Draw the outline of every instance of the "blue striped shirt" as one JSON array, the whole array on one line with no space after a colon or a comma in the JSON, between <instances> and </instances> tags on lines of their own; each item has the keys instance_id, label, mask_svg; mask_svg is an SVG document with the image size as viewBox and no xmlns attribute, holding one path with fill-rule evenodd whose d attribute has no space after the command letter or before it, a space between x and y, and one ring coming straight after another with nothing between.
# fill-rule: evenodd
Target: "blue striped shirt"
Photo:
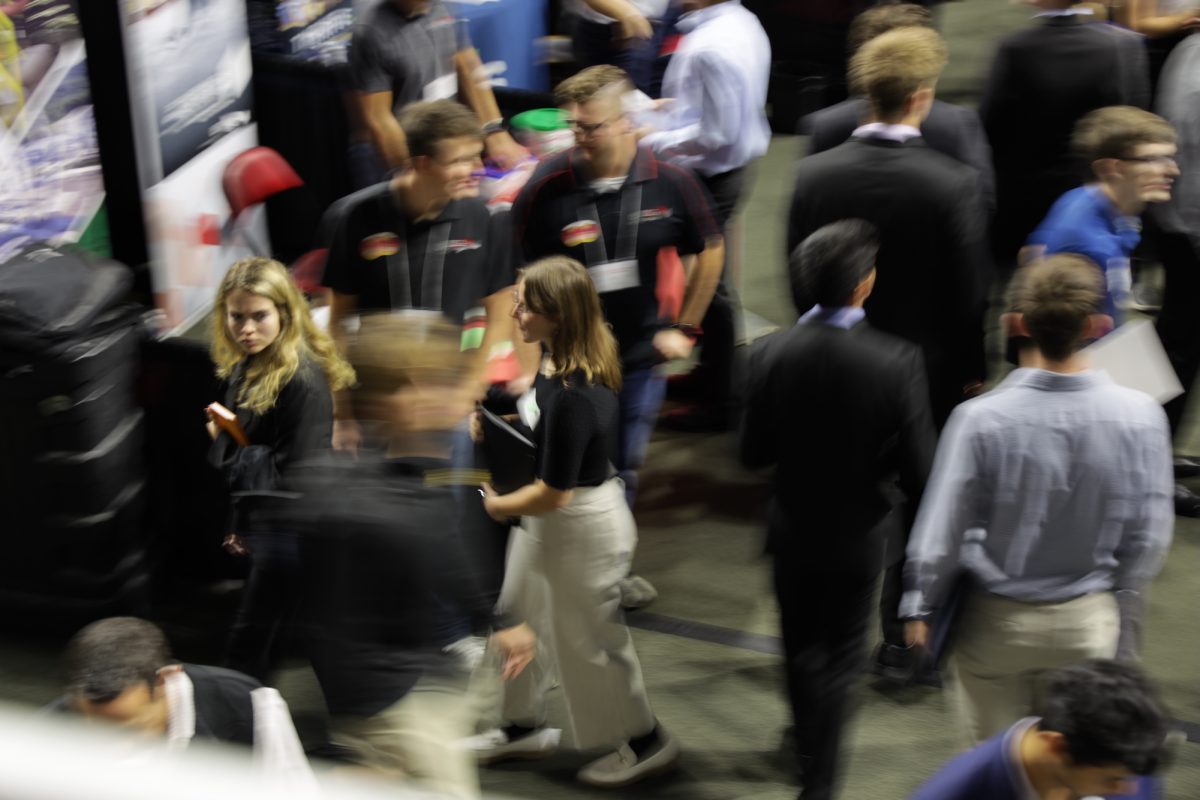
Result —
<instances>
[{"instance_id":1,"label":"blue striped shirt","mask_svg":"<svg viewBox=\"0 0 1200 800\"><path fill-rule=\"evenodd\" d=\"M1171 540L1174 519L1171 439L1163 410L1149 395L1118 386L1103 372L1059 373L1024 367L1013 372L996 389L955 409L946 427L909 543L901 617L922 617L938 607L962 569L985 591L1023 602L1061 602L1094 592L1141 589L1157 572Z\"/></svg>"}]
</instances>

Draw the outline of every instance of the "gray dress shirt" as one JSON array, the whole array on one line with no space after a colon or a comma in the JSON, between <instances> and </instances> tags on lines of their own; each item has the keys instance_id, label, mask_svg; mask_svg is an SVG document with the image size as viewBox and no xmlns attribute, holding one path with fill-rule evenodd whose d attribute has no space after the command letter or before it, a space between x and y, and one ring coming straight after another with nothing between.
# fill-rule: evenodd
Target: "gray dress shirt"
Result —
<instances>
[{"instance_id":1,"label":"gray dress shirt","mask_svg":"<svg viewBox=\"0 0 1200 800\"><path fill-rule=\"evenodd\" d=\"M1171 441L1163 409L1147 394L1118 386L1103 372L1059 373L1027 368L1015 370L996 389L957 408L947 423L909 545L901 617L924 617L940 605L952 583L964 571L984 591L1025 602L1062 602L1091 593L1115 590L1137 591L1156 574L1171 540L1174 519Z\"/></svg>"}]
</instances>

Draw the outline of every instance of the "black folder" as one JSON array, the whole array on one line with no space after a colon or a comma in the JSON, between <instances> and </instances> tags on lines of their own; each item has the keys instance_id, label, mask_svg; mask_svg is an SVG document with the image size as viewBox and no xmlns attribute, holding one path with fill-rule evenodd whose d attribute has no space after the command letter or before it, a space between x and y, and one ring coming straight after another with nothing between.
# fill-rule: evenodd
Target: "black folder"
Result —
<instances>
[{"instance_id":1,"label":"black folder","mask_svg":"<svg viewBox=\"0 0 1200 800\"><path fill-rule=\"evenodd\" d=\"M499 494L507 494L535 481L536 445L501 417L481 408L483 435L483 453L492 478L492 486Z\"/></svg>"}]
</instances>

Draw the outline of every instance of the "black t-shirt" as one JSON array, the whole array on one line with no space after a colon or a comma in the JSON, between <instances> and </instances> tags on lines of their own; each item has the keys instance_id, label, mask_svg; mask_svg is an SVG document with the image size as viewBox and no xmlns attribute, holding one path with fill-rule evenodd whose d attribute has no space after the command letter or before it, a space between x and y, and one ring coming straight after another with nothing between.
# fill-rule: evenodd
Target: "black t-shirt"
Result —
<instances>
[{"instance_id":1,"label":"black t-shirt","mask_svg":"<svg viewBox=\"0 0 1200 800\"><path fill-rule=\"evenodd\" d=\"M616 392L602 385L587 383L580 372L569 375L565 386L561 376L548 377L539 373L533 386L540 415L534 433L537 450L536 475L552 488L564 491L580 486L598 486L612 476L618 428L618 398Z\"/></svg>"},{"instance_id":2,"label":"black t-shirt","mask_svg":"<svg viewBox=\"0 0 1200 800\"><path fill-rule=\"evenodd\" d=\"M458 93L454 57L457 52L471 46L465 25L454 17L444 4L435 0L427 13L406 16L391 0L382 0L365 14L362 22L355 27L349 54L349 78L352 89L365 93L392 92L394 113L412 102L453 97Z\"/></svg>"},{"instance_id":3,"label":"black t-shirt","mask_svg":"<svg viewBox=\"0 0 1200 800\"><path fill-rule=\"evenodd\" d=\"M451 201L436 219L414 223L399 206L387 182L360 191L336 202L327 212L322 225L322 241L330 249L322 284L339 293L357 296L359 311L383 311L413 308L440 310L453 323L462 324L472 309L481 308L482 299L515 283L508 234L501 229L508 224L506 211L492 219L484 202L476 197Z\"/></svg>"},{"instance_id":4,"label":"black t-shirt","mask_svg":"<svg viewBox=\"0 0 1200 800\"><path fill-rule=\"evenodd\" d=\"M648 150L640 149L621 191L595 193L580 169L574 148L542 162L520 194L512 210L514 231L522 259L529 261L555 254L570 256L590 268L631 257L637 260L637 286L606 291L598 284L606 318L614 329L624 369L648 367L660 360L652 344L653 335L670 321L660 318L657 292L658 254L661 248L673 247L682 255L701 253L707 240L720 236L708 194L690 172L657 159ZM636 220L622 216L622 204L634 205L628 194L637 200Z\"/></svg>"}]
</instances>

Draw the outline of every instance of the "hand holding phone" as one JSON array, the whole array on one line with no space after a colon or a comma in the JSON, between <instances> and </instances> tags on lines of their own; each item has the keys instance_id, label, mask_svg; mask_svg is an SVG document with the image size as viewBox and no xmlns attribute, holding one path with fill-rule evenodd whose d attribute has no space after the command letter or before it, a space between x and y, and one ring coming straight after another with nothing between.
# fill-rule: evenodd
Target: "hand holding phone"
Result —
<instances>
[{"instance_id":1,"label":"hand holding phone","mask_svg":"<svg viewBox=\"0 0 1200 800\"><path fill-rule=\"evenodd\" d=\"M206 409L210 421L219 429L229 434L238 445L243 447L248 446L249 442L235 414L218 402L213 402Z\"/></svg>"}]
</instances>

